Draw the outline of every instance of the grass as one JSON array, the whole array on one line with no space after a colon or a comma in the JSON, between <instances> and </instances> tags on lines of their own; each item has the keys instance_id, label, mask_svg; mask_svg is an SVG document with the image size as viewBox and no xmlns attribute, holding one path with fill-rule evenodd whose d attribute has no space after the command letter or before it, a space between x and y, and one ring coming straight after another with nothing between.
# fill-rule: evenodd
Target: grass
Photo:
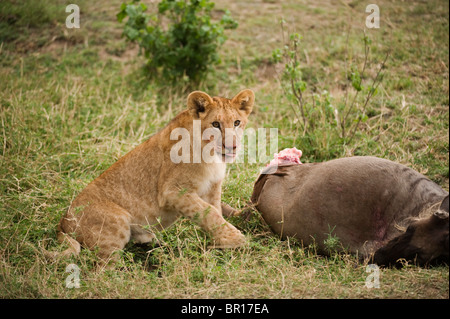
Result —
<instances>
[{"instance_id":1,"label":"grass","mask_svg":"<svg viewBox=\"0 0 450 319\"><path fill-rule=\"evenodd\" d=\"M203 231L184 219L158 235L161 247L140 247L129 244L122 253L121 264L112 269L97 272L94 253L83 250L79 257L50 262L45 260L39 249L39 244L46 244L53 249L64 249L56 241L56 225L74 197L90 182L119 158L152 135L185 107L186 88L164 87L147 78L141 69L144 60L136 55L138 50L120 37L122 27L114 20L121 1L81 2L81 29L65 29L65 1L32 1L30 5L43 14L30 16L31 9L15 1L1 2L0 20L0 298L398 298L449 298L449 267L419 268L411 264L401 269L382 269L379 289L365 288L366 268L352 256L338 253L325 258L316 254L313 247L304 247L294 240L281 241L266 227L257 212L247 221L235 217L230 221L244 231L250 242L248 247L238 250L212 250L207 248L211 240ZM256 108L250 120L250 127L278 127L280 149L295 146L303 151L302 162L312 162L353 155L375 155L405 164L428 176L448 191L449 171L449 142L448 3L438 1L402 3L381 0L381 29L366 30L372 41L371 58L380 62L389 48L393 52L386 66L386 76L367 110L368 120L359 125L354 139L349 144L327 143L334 137L329 129L306 143L277 78L281 67L270 62L272 51L283 46L279 22L283 16L290 30L303 35L301 60L308 83L318 92L327 90L336 104L344 95L346 58L361 67L364 49L362 39L365 17L364 4L359 2L295 1L256 1L252 4L217 0L215 10L229 9L239 23L238 29L228 32L229 39L221 49L222 63L199 88L212 94L231 97L241 89L252 88L257 95ZM262 164L229 164L222 198L234 207L243 208L251 195L253 185ZM81 288L76 289L65 288L66 266L73 262L80 267ZM330 246L337 240L330 232Z\"/></svg>"}]
</instances>

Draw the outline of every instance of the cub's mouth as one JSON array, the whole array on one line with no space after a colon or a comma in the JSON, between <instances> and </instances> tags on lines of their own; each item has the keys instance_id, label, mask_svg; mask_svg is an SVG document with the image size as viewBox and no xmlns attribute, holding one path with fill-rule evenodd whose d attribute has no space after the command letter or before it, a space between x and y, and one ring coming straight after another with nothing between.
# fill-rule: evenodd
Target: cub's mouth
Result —
<instances>
[{"instance_id":1,"label":"cub's mouth","mask_svg":"<svg viewBox=\"0 0 450 319\"><path fill-rule=\"evenodd\" d=\"M216 154L222 157L222 159L228 159L234 160L237 155L237 153L238 149L236 148L232 150L229 150L225 148L220 147L216 147L215 150Z\"/></svg>"}]
</instances>

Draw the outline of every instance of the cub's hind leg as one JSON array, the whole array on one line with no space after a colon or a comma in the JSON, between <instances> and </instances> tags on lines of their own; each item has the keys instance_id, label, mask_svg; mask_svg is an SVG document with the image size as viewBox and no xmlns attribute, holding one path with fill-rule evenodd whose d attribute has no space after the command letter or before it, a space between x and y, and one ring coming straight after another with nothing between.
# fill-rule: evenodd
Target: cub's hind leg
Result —
<instances>
[{"instance_id":1,"label":"cub's hind leg","mask_svg":"<svg viewBox=\"0 0 450 319\"><path fill-rule=\"evenodd\" d=\"M63 233L73 235L82 246L92 250L98 249L98 256L102 259L109 259L113 253L124 248L130 239L131 235L131 215L122 207L110 201L98 201L95 203L91 203L85 206L81 205L71 208L60 224L60 228Z\"/></svg>"},{"instance_id":2,"label":"cub's hind leg","mask_svg":"<svg viewBox=\"0 0 450 319\"><path fill-rule=\"evenodd\" d=\"M158 243L158 241L154 233L151 232L145 229L140 225L136 224L132 224L131 227L131 238L135 243L139 244Z\"/></svg>"}]
</instances>

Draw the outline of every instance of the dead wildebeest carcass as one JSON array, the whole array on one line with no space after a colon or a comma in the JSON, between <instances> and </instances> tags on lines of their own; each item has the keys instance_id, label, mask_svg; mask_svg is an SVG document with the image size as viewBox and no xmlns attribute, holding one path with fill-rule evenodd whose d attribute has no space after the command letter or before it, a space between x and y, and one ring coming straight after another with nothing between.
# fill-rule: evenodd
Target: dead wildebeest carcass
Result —
<instances>
[{"instance_id":1,"label":"dead wildebeest carcass","mask_svg":"<svg viewBox=\"0 0 450 319\"><path fill-rule=\"evenodd\" d=\"M421 174L403 165L387 160L374 157L348 157L320 163L302 164L280 164L272 174L261 174L255 183L252 199L253 203L272 230L283 238L295 237L305 245L315 244L319 253L327 254L325 241L330 234L338 238L343 249L363 257L379 265L396 265L405 260L424 265L442 261L448 263L449 255L449 215L448 193L439 186ZM270 166L265 170L274 168Z\"/></svg>"}]
</instances>

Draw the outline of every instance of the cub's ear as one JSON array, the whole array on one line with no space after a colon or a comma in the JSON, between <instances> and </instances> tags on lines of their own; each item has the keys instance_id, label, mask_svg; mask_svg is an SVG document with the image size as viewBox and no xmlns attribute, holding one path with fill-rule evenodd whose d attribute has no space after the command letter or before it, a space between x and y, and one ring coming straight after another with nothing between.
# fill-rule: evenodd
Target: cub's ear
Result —
<instances>
[{"instance_id":1,"label":"cub's ear","mask_svg":"<svg viewBox=\"0 0 450 319\"><path fill-rule=\"evenodd\" d=\"M187 105L190 112L194 118L199 118L201 113L205 112L206 108L207 108L213 104L213 100L212 99L208 94L201 91L195 91L191 93L190 93L187 100Z\"/></svg>"},{"instance_id":2,"label":"cub's ear","mask_svg":"<svg viewBox=\"0 0 450 319\"><path fill-rule=\"evenodd\" d=\"M232 103L238 106L239 109L243 111L248 115L251 113L253 106L255 98L254 92L249 89L247 89L240 92L232 99Z\"/></svg>"}]
</instances>

